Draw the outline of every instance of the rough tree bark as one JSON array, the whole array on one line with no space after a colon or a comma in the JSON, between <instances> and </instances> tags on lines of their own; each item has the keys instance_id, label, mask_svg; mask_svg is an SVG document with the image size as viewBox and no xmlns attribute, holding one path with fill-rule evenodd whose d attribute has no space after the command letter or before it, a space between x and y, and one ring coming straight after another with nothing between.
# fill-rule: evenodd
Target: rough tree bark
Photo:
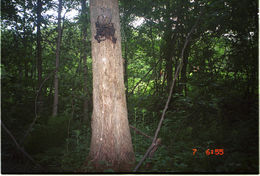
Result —
<instances>
[{"instance_id":1,"label":"rough tree bark","mask_svg":"<svg viewBox=\"0 0 260 176\"><path fill-rule=\"evenodd\" d=\"M57 71L55 72L54 81L54 96L53 111L52 116L57 116L58 110L58 73L59 61L60 53L61 37L61 18L62 4L62 0L59 0L58 13L58 34L56 50L56 69Z\"/></svg>"},{"instance_id":2,"label":"rough tree bark","mask_svg":"<svg viewBox=\"0 0 260 176\"><path fill-rule=\"evenodd\" d=\"M90 7L91 28L92 36L93 82L93 102L92 127L92 134L90 152L90 160L97 170L100 171L107 168L111 168L116 171L129 171L133 165L135 160L132 144L127 115L127 110L125 92L123 69L123 63L121 47L121 42L119 16L118 0L90 0ZM106 19L98 24L106 24L106 26L110 26L110 32L101 30L99 34L106 33L106 35L102 37L102 35L97 35L97 19ZM113 35L113 26L115 30L114 37L110 36ZM98 42L99 38L103 39Z\"/></svg>"}]
</instances>

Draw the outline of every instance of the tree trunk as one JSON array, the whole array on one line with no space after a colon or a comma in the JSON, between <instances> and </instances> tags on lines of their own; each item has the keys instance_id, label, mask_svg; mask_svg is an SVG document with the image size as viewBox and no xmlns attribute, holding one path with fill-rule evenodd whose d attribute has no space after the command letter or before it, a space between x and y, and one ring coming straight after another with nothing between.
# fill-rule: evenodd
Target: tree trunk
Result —
<instances>
[{"instance_id":1,"label":"tree trunk","mask_svg":"<svg viewBox=\"0 0 260 176\"><path fill-rule=\"evenodd\" d=\"M188 59L190 47L190 44L188 44L187 48L184 54L183 61L183 65L181 73L181 78L180 83L181 81L180 91L182 94L183 92L186 97L187 95L187 87L186 89L187 78L186 73L187 75L186 70L187 72Z\"/></svg>"},{"instance_id":2,"label":"tree trunk","mask_svg":"<svg viewBox=\"0 0 260 176\"><path fill-rule=\"evenodd\" d=\"M91 30L92 34L92 48L93 70L93 103L92 126L92 134L90 152L90 158L97 171L101 171L109 167L116 171L129 171L131 168L135 160L132 144L128 121L124 82L122 53L121 48L121 42L119 16L118 1L116 0L91 0L90 3ZM102 25L108 26L109 31L102 31ZM106 32L106 36L98 35L101 29L101 34ZM115 29L115 33L113 36L113 27Z\"/></svg>"},{"instance_id":3,"label":"tree trunk","mask_svg":"<svg viewBox=\"0 0 260 176\"><path fill-rule=\"evenodd\" d=\"M42 8L42 4L41 0L38 0L37 3L37 65L38 77L38 81L37 90L39 90L38 97L38 101L37 103L39 114L42 112L42 107L43 99L42 90L40 90L40 86L42 82L42 54L41 37L41 22L42 16L41 18Z\"/></svg>"},{"instance_id":4,"label":"tree trunk","mask_svg":"<svg viewBox=\"0 0 260 176\"><path fill-rule=\"evenodd\" d=\"M167 92L169 92L172 82L173 78L173 64L172 57L169 55L166 59L166 66L167 78L166 76L167 80Z\"/></svg>"},{"instance_id":5,"label":"tree trunk","mask_svg":"<svg viewBox=\"0 0 260 176\"><path fill-rule=\"evenodd\" d=\"M58 15L58 36L56 50L56 70L54 78L54 96L53 111L52 116L57 116L58 110L58 73L59 61L60 53L61 37L61 18L62 4L62 0L59 0Z\"/></svg>"},{"instance_id":6,"label":"tree trunk","mask_svg":"<svg viewBox=\"0 0 260 176\"><path fill-rule=\"evenodd\" d=\"M82 16L83 20L82 27L82 35L83 48L82 52L83 58L83 65L84 83L84 91L85 97L84 97L83 114L84 112L83 117L84 121L87 122L88 113L87 115L88 109L88 98L87 81L88 76L87 59L87 44L86 40L87 34L87 17L86 4L86 0L82 0L81 4L82 6Z\"/></svg>"},{"instance_id":7,"label":"tree trunk","mask_svg":"<svg viewBox=\"0 0 260 176\"><path fill-rule=\"evenodd\" d=\"M23 43L25 56L28 60L27 59L24 63L24 75L26 82L25 81L27 87L28 79L28 69L29 59L30 57L28 53L29 53L28 50L28 45L27 47L28 43L28 32L26 26L27 13L26 12L27 8L26 7L26 3L25 0L22 4L23 8L23 28L24 32L23 39Z\"/></svg>"},{"instance_id":8,"label":"tree trunk","mask_svg":"<svg viewBox=\"0 0 260 176\"><path fill-rule=\"evenodd\" d=\"M165 67L167 83L167 92L171 91L170 90L171 84L172 84L173 76L173 47L174 39L172 39L172 34L171 29L167 29L165 38L166 42L165 48L164 52L165 51L164 55L166 63Z\"/></svg>"},{"instance_id":9,"label":"tree trunk","mask_svg":"<svg viewBox=\"0 0 260 176\"><path fill-rule=\"evenodd\" d=\"M172 23L170 19L170 16L169 9L173 8L171 6L171 2L167 2L166 5L166 11L167 11L165 19L166 19L166 23L165 36L164 35L166 43L164 52L165 51L164 55L166 63L165 69L166 73L167 85L167 90L165 91L169 92L172 84L173 76L173 56L174 40L172 34L173 34L172 27Z\"/></svg>"}]
</instances>

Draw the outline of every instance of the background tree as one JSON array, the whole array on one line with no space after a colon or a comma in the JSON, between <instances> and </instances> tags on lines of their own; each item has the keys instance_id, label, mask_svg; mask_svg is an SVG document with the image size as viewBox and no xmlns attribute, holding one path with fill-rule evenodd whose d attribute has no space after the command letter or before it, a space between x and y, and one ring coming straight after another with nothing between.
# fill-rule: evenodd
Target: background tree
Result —
<instances>
[{"instance_id":1,"label":"background tree","mask_svg":"<svg viewBox=\"0 0 260 176\"><path fill-rule=\"evenodd\" d=\"M42 17L41 12L42 14L42 2L43 1L39 0L37 2L37 64L38 78L38 82L39 98L38 96L39 104L39 112L43 111L42 110L42 106L43 100L41 87L40 87L42 83L42 54L41 37L41 31ZM24 7L24 11L26 11L26 4Z\"/></svg>"},{"instance_id":2,"label":"background tree","mask_svg":"<svg viewBox=\"0 0 260 176\"><path fill-rule=\"evenodd\" d=\"M62 0L59 0L58 11L58 28L57 26L58 33L56 49L56 60L55 64L56 68L54 79L54 98L53 107L53 111L52 115L55 116L57 116L58 110L58 95L59 97L58 90L59 86L58 85L59 80L58 73L59 64L60 54L60 50L62 34L61 24L61 20L62 4Z\"/></svg>"},{"instance_id":3,"label":"background tree","mask_svg":"<svg viewBox=\"0 0 260 176\"><path fill-rule=\"evenodd\" d=\"M88 75L87 58L87 33L88 17L87 13L86 0L82 0L81 3L82 12L81 10L82 24L82 39L83 45L82 49L83 65L84 83L84 90L85 96L83 108L84 112L84 118L85 122L87 122L88 114L87 114L89 106L89 91L87 87L88 82L87 81Z\"/></svg>"}]
</instances>

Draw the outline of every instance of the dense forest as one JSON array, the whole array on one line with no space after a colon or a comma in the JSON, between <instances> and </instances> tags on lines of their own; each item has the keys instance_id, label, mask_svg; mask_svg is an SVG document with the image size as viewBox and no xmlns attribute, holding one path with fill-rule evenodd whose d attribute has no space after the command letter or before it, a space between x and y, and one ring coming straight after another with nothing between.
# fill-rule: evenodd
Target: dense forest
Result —
<instances>
[{"instance_id":1,"label":"dense forest","mask_svg":"<svg viewBox=\"0 0 260 176\"><path fill-rule=\"evenodd\" d=\"M1 0L1 7L1 173L75 173L98 172L145 172L190 173L259 173L258 60L258 1L251 0L99 0L13 0ZM126 167L120 165L128 160L132 163Z\"/></svg>"}]
</instances>

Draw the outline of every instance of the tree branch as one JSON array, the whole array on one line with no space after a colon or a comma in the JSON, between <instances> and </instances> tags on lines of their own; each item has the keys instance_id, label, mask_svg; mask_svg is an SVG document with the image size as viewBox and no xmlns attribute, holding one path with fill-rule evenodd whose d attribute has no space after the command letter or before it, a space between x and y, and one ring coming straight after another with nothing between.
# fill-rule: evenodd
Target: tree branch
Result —
<instances>
[{"instance_id":1,"label":"tree branch","mask_svg":"<svg viewBox=\"0 0 260 176\"><path fill-rule=\"evenodd\" d=\"M137 132L136 133L140 134L152 140L154 139L150 136L149 136L141 131L135 127L131 125L128 126Z\"/></svg>"},{"instance_id":2,"label":"tree branch","mask_svg":"<svg viewBox=\"0 0 260 176\"><path fill-rule=\"evenodd\" d=\"M0 121L3 128L11 138L15 144L18 149L31 161L32 161L32 163L43 169L43 167L37 163L35 161L23 148L19 145L15 138L12 134L7 128L1 120Z\"/></svg>"},{"instance_id":3,"label":"tree branch","mask_svg":"<svg viewBox=\"0 0 260 176\"><path fill-rule=\"evenodd\" d=\"M35 123L38 118L37 111L37 102L40 90L41 90L45 82L49 79L52 74L56 72L58 68L55 69L50 73L49 74L44 80L41 84L38 90L37 91L34 103L35 104L35 108L34 113L35 111L35 117L33 121L26 132L21 142L21 144L23 144L26 138L30 132Z\"/></svg>"},{"instance_id":4,"label":"tree branch","mask_svg":"<svg viewBox=\"0 0 260 176\"><path fill-rule=\"evenodd\" d=\"M180 62L178 66L172 83L169 94L167 101L165 106L159 123L156 131L151 145L150 146L147 150L145 154L133 171L134 172L136 172L141 165L144 161L155 146L156 144L158 134L161 128L162 124L163 121L170 102L172 96L173 88L174 86L179 73L180 73L183 65L183 58L184 52L188 43L190 39L190 36L193 31L198 23L199 19L198 17L198 19L188 34L181 53L181 57Z\"/></svg>"}]
</instances>

